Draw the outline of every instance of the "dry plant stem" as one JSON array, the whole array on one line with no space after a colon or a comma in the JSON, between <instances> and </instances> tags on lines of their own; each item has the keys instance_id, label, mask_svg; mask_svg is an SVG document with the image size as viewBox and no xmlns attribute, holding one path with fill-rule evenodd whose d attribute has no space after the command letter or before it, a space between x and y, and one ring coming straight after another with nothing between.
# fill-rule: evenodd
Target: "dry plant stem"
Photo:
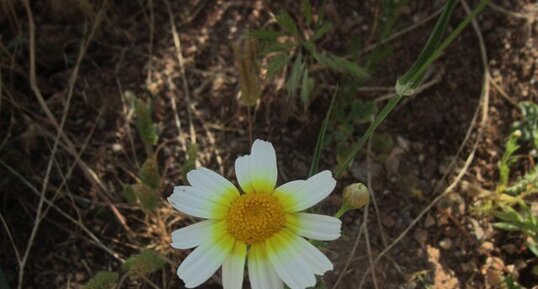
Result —
<instances>
[{"instance_id":1,"label":"dry plant stem","mask_svg":"<svg viewBox=\"0 0 538 289\"><path fill-rule=\"evenodd\" d=\"M59 186L55 189L56 193L50 201L54 202L56 198L63 189L67 184L67 183L70 178L73 171L77 164L74 161L68 169L66 174L64 176L56 159L55 163L59 171L59 174L62 179L62 181ZM102 115L104 109L101 109L98 114L95 121L93 122L94 124L91 130L83 143L82 147L78 153L77 157L80 158L85 151L94 132L98 122ZM44 211L41 218L44 218L50 209L49 205ZM75 207L76 211L78 212L76 205ZM80 218L80 213L79 216Z\"/></svg>"},{"instance_id":2,"label":"dry plant stem","mask_svg":"<svg viewBox=\"0 0 538 289\"><path fill-rule=\"evenodd\" d=\"M8 236L13 247L14 252L18 263L20 264L21 263L21 259L19 251L16 245L8 225L4 218L2 214L0 212L0 218Z\"/></svg>"},{"instance_id":3,"label":"dry plant stem","mask_svg":"<svg viewBox=\"0 0 538 289\"><path fill-rule=\"evenodd\" d=\"M367 186L370 194L370 198L374 207L375 213L376 213L377 223L379 231L382 241L384 248L387 244L386 243L385 235L384 233L379 210L376 199L374 190L373 189L373 185L371 173L372 161L372 138L369 138L367 148Z\"/></svg>"},{"instance_id":4,"label":"dry plant stem","mask_svg":"<svg viewBox=\"0 0 538 289\"><path fill-rule=\"evenodd\" d=\"M34 223L27 241L27 244L19 263L18 280L18 288L23 289L25 267L39 227L43 218L42 214L43 212L43 207L45 199L45 194L48 187L50 175L60 139L67 117L72 96L72 86L70 85L63 112L63 115L60 123L57 127L57 131L46 169L44 178L42 183L42 187L39 193L40 198L37 206ZM25 0L25 6L31 27L34 27L31 9L28 0ZM34 38L34 31L30 29L31 37L31 43ZM35 69L29 73L31 73L31 78L35 79ZM76 78L76 72L74 72L72 78L72 79ZM33 48L34 43L31 44Z\"/></svg>"},{"instance_id":5,"label":"dry plant stem","mask_svg":"<svg viewBox=\"0 0 538 289\"><path fill-rule=\"evenodd\" d=\"M393 34L387 38L379 42L366 47L358 53L359 56L371 51L375 49L380 46L384 45L408 33L421 26L433 19L440 14L443 10L442 8L434 13L425 18L418 22L404 29Z\"/></svg>"},{"instance_id":6,"label":"dry plant stem","mask_svg":"<svg viewBox=\"0 0 538 289\"><path fill-rule=\"evenodd\" d=\"M156 289L162 289L159 287L150 280L145 276L142 275L141 278L148 284L153 288Z\"/></svg>"},{"instance_id":7,"label":"dry plant stem","mask_svg":"<svg viewBox=\"0 0 538 289\"><path fill-rule=\"evenodd\" d=\"M250 145L248 146L252 146L253 138L253 130L251 114L251 109L249 105L247 108L248 121L249 131L249 139Z\"/></svg>"},{"instance_id":8,"label":"dry plant stem","mask_svg":"<svg viewBox=\"0 0 538 289\"><path fill-rule=\"evenodd\" d=\"M192 114L190 104L191 104L189 88L187 80L186 75L184 64L184 59L182 53L181 43L177 31L174 19L174 15L171 8L169 1L165 0L165 3L169 14L171 29L172 29L173 39L180 68L183 84L183 88L186 99L187 105L187 114L189 122L189 128L191 140L192 144L196 144L196 135L194 127L192 120ZM172 101L175 102L175 99ZM177 109L175 112L177 113Z\"/></svg>"},{"instance_id":9,"label":"dry plant stem","mask_svg":"<svg viewBox=\"0 0 538 289\"><path fill-rule=\"evenodd\" d=\"M124 90L120 80L118 76L120 69L122 63L124 58L125 53L127 50L127 48L123 48L120 54L120 57L115 68L114 72L117 86L124 113L125 119L124 127L133 153L134 163L136 168L140 168L140 163L137 156L135 147L134 140L132 134L132 130L130 125L133 115L133 111L130 106L125 103L124 98ZM123 153L124 155L129 162L132 163L131 159L128 154L124 148Z\"/></svg>"},{"instance_id":10,"label":"dry plant stem","mask_svg":"<svg viewBox=\"0 0 538 289\"><path fill-rule=\"evenodd\" d=\"M495 11L503 13L515 18L524 19L531 23L535 21L536 17L532 12L526 13L520 13L511 11L498 5L493 3L494 2L490 2L489 5Z\"/></svg>"},{"instance_id":11,"label":"dry plant stem","mask_svg":"<svg viewBox=\"0 0 538 289\"><path fill-rule=\"evenodd\" d=\"M120 278L116 286L117 289L121 289L122 288L123 284L127 278L128 276L127 274L123 274Z\"/></svg>"},{"instance_id":12,"label":"dry plant stem","mask_svg":"<svg viewBox=\"0 0 538 289\"><path fill-rule=\"evenodd\" d=\"M396 239L379 254L374 261L375 264L396 245L400 241L404 238L407 234L421 219L435 204L451 192L458 184L466 172L474 158L475 153L484 131L484 129L488 119L489 97L490 89L490 79L489 70L487 64L487 55L482 35L475 19L471 22L479 40L482 61L484 72L482 90L481 96L477 110L481 107L481 117L476 138L471 151L466 160L463 166L459 171L454 181L445 189L443 193L436 197L412 222ZM466 142L467 138L475 123L474 119L473 119L465 139L453 160L454 163ZM467 13L471 13L469 7L465 1L461 1ZM360 287L364 283L365 279L363 276L360 283ZM447 175L450 170L447 170L447 172L443 178Z\"/></svg>"},{"instance_id":13,"label":"dry plant stem","mask_svg":"<svg viewBox=\"0 0 538 289\"><path fill-rule=\"evenodd\" d=\"M517 108L518 108L518 103L503 90L493 79L490 79L491 83L493 86L502 97L509 103L513 106Z\"/></svg>"},{"instance_id":14,"label":"dry plant stem","mask_svg":"<svg viewBox=\"0 0 538 289\"><path fill-rule=\"evenodd\" d=\"M213 135L203 119L200 113L193 107L191 107L191 109L194 114L199 120L202 126L202 127L206 133L207 138L212 148L216 158L217 163L219 166L219 172L224 175L224 168L222 158L220 154L220 151L216 145L216 141Z\"/></svg>"},{"instance_id":15,"label":"dry plant stem","mask_svg":"<svg viewBox=\"0 0 538 289\"><path fill-rule=\"evenodd\" d=\"M358 232L353 246L345 265L332 288L332 289L336 289L342 280L346 273L348 267L353 259L356 252L358 248L359 242L365 228L366 224L367 213L368 209L368 205L363 209L365 210L363 214L363 222Z\"/></svg>"},{"instance_id":16,"label":"dry plant stem","mask_svg":"<svg viewBox=\"0 0 538 289\"><path fill-rule=\"evenodd\" d=\"M174 121L176 128L178 132L177 140L180 144L181 145L181 149L185 152L187 151L187 147L183 138L182 139L183 134L181 128L181 122L179 118L179 115L175 98L175 94L171 93L170 100L172 109L174 112ZM174 92L177 89L171 77L168 77L168 83Z\"/></svg>"},{"instance_id":17,"label":"dry plant stem","mask_svg":"<svg viewBox=\"0 0 538 289\"><path fill-rule=\"evenodd\" d=\"M77 220L75 219L58 207L55 204L45 197L43 201L53 208L64 217L82 229L98 247L102 249L118 260L124 263L124 259L121 258L118 253L115 252L102 243L82 222L81 220ZM41 195L39 191L32 184L16 171L11 167L2 161L0 161L0 164L10 171L14 175L18 178L35 194L39 196Z\"/></svg>"},{"instance_id":18,"label":"dry plant stem","mask_svg":"<svg viewBox=\"0 0 538 289\"><path fill-rule=\"evenodd\" d=\"M153 53L155 23L154 10L153 0L148 0L149 12L149 33L148 64L148 68L147 79L149 82L152 78L153 62L152 63Z\"/></svg>"},{"instance_id":19,"label":"dry plant stem","mask_svg":"<svg viewBox=\"0 0 538 289\"><path fill-rule=\"evenodd\" d=\"M368 261L370 264L370 268L372 268L371 272L372 276L372 281L374 284L374 288L378 289L377 280L375 273L375 265L372 258L372 250L370 244L370 238L368 232L368 211L370 208L370 202L366 206L364 214L364 239L366 242L366 250L368 253ZM372 149L372 141L371 143L372 138L368 138L368 152L366 155L367 160L366 161L366 165L368 189L370 196L374 196L371 189L372 181L372 175L370 172L372 161L370 154ZM379 214L378 217L378 222L379 220Z\"/></svg>"},{"instance_id":20,"label":"dry plant stem","mask_svg":"<svg viewBox=\"0 0 538 289\"><path fill-rule=\"evenodd\" d=\"M103 196L108 203L110 208L124 228L129 231L125 219L110 201L106 195L107 190L105 186L94 171L81 159L77 158L76 147L63 131L55 117L50 110L37 84L35 59L36 61L35 46L35 25L32 11L28 0L23 0L28 19L29 33L29 65L30 85L42 109L51 123L57 131L60 137L63 141L67 150L74 158L89 181L101 190ZM95 19L94 24L86 40L81 46L78 58L69 81L68 94L67 99L73 94L73 89L77 79L80 64L90 43L103 15L109 0L106 0Z\"/></svg>"}]
</instances>

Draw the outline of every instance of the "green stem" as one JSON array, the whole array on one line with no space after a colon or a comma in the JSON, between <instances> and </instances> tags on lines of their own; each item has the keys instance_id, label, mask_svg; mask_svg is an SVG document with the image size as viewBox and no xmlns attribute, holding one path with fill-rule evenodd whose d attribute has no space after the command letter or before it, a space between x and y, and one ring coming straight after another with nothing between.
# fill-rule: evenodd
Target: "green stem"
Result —
<instances>
[{"instance_id":1,"label":"green stem","mask_svg":"<svg viewBox=\"0 0 538 289\"><path fill-rule=\"evenodd\" d=\"M367 130L353 147L351 152L342 164L337 168L336 173L336 178L339 178L346 169L367 140L373 134L376 129L384 120L399 102L402 99L403 95L397 95L391 99L385 106L370 125Z\"/></svg>"},{"instance_id":2,"label":"green stem","mask_svg":"<svg viewBox=\"0 0 538 289\"><path fill-rule=\"evenodd\" d=\"M340 219L345 213L351 209L351 207L344 203L340 208L335 214L334 217Z\"/></svg>"}]
</instances>

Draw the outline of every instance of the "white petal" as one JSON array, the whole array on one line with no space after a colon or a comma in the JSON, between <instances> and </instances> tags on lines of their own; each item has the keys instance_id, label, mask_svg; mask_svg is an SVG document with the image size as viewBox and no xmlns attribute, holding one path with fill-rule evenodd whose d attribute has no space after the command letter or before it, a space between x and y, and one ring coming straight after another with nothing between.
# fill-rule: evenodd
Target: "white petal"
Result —
<instances>
[{"instance_id":1,"label":"white petal","mask_svg":"<svg viewBox=\"0 0 538 289\"><path fill-rule=\"evenodd\" d=\"M217 221L213 220L206 220L193 224L177 230L172 233L172 242L171 247L179 249L187 249L192 248L198 246L211 235L213 227Z\"/></svg>"},{"instance_id":2,"label":"white petal","mask_svg":"<svg viewBox=\"0 0 538 289\"><path fill-rule=\"evenodd\" d=\"M267 252L272 263L279 277L292 289L301 289L315 285L316 281L314 274L309 266L291 244L292 240L282 233L283 229L281 232L276 234L266 241Z\"/></svg>"},{"instance_id":3,"label":"white petal","mask_svg":"<svg viewBox=\"0 0 538 289\"><path fill-rule=\"evenodd\" d=\"M243 192L248 193L254 193L254 188L252 184L251 171L251 159L250 155L246 155L238 158L235 162L235 171L238 182Z\"/></svg>"},{"instance_id":4,"label":"white petal","mask_svg":"<svg viewBox=\"0 0 538 289\"><path fill-rule=\"evenodd\" d=\"M177 271L177 275L183 280L186 288L193 288L198 286L209 279L218 269L223 263L226 258L230 253L234 245L234 240L225 233L219 240L209 239L197 248L182 262Z\"/></svg>"},{"instance_id":5,"label":"white petal","mask_svg":"<svg viewBox=\"0 0 538 289\"><path fill-rule=\"evenodd\" d=\"M293 232L310 239L325 241L335 240L340 237L341 229L341 221L337 218L329 216L316 214L304 213L296 213L292 214L288 214L287 217L286 227L290 229Z\"/></svg>"},{"instance_id":6,"label":"white petal","mask_svg":"<svg viewBox=\"0 0 538 289\"><path fill-rule=\"evenodd\" d=\"M222 266L222 281L224 289L241 289L243 284L244 270L247 252L247 248L245 243L236 240L234 248L225 260Z\"/></svg>"},{"instance_id":7,"label":"white petal","mask_svg":"<svg viewBox=\"0 0 538 289\"><path fill-rule=\"evenodd\" d=\"M208 195L209 198L216 200L225 200L228 205L236 197L240 195L236 187L228 180L217 173L203 167L196 169L191 171L187 174L187 178L190 184L194 187L203 189L203 192Z\"/></svg>"},{"instance_id":8,"label":"white petal","mask_svg":"<svg viewBox=\"0 0 538 289\"><path fill-rule=\"evenodd\" d=\"M333 190L335 188L336 182L330 171L326 170L315 175L306 180L293 181L282 185L275 189L274 195L280 199L286 212L296 212L304 210L316 204L328 196Z\"/></svg>"},{"instance_id":9,"label":"white petal","mask_svg":"<svg viewBox=\"0 0 538 289\"><path fill-rule=\"evenodd\" d=\"M291 243L294 248L299 254L308 267L316 274L321 275L328 271L333 270L333 265L329 259L318 249L310 243L298 235L290 236L289 237L294 239ZM292 235L294 233L285 232L286 233Z\"/></svg>"},{"instance_id":10,"label":"white petal","mask_svg":"<svg viewBox=\"0 0 538 289\"><path fill-rule=\"evenodd\" d=\"M276 153L271 143L258 139L253 142L251 153L251 178L253 187L257 193L271 193L275 187L277 179L277 166Z\"/></svg>"},{"instance_id":11,"label":"white petal","mask_svg":"<svg viewBox=\"0 0 538 289\"><path fill-rule=\"evenodd\" d=\"M250 282L252 289L283 289L283 283L277 274L273 266L268 257L265 244L263 243L258 243L250 246L248 256L248 273Z\"/></svg>"},{"instance_id":12,"label":"white petal","mask_svg":"<svg viewBox=\"0 0 538 289\"><path fill-rule=\"evenodd\" d=\"M216 219L224 218L228 211L228 207L223 205L222 203L209 197L201 190L197 188L189 186L176 186L172 195L167 200L178 210L190 215L201 218Z\"/></svg>"}]
</instances>

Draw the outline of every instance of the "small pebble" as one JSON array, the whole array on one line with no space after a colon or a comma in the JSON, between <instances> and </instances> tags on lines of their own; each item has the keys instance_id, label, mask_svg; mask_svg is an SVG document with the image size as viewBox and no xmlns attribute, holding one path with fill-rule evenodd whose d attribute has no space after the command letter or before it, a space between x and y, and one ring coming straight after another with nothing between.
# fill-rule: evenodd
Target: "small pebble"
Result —
<instances>
[{"instance_id":1,"label":"small pebble","mask_svg":"<svg viewBox=\"0 0 538 289\"><path fill-rule=\"evenodd\" d=\"M394 218L389 215L384 215L381 219L382 222L385 227L390 228L394 226L395 225L395 221Z\"/></svg>"},{"instance_id":2,"label":"small pebble","mask_svg":"<svg viewBox=\"0 0 538 289\"><path fill-rule=\"evenodd\" d=\"M514 244L508 243L510 244L506 244L501 247L502 249L502 250L511 255L516 253L517 252L517 248Z\"/></svg>"},{"instance_id":3,"label":"small pebble","mask_svg":"<svg viewBox=\"0 0 538 289\"><path fill-rule=\"evenodd\" d=\"M415 240L421 244L423 244L427 241L428 237L428 232L425 230L421 228L420 228L416 230L414 236Z\"/></svg>"},{"instance_id":4,"label":"small pebble","mask_svg":"<svg viewBox=\"0 0 538 289\"><path fill-rule=\"evenodd\" d=\"M447 250L451 248L452 246L452 240L448 238L446 238L442 240L439 243L439 245L442 249Z\"/></svg>"},{"instance_id":5,"label":"small pebble","mask_svg":"<svg viewBox=\"0 0 538 289\"><path fill-rule=\"evenodd\" d=\"M480 255L486 255L493 251L494 247L493 243L492 243L488 241L484 241L477 250Z\"/></svg>"},{"instance_id":6,"label":"small pebble","mask_svg":"<svg viewBox=\"0 0 538 289\"><path fill-rule=\"evenodd\" d=\"M433 217L429 214L428 214L425 219L424 224L425 228L429 228L433 226L436 223Z\"/></svg>"}]
</instances>

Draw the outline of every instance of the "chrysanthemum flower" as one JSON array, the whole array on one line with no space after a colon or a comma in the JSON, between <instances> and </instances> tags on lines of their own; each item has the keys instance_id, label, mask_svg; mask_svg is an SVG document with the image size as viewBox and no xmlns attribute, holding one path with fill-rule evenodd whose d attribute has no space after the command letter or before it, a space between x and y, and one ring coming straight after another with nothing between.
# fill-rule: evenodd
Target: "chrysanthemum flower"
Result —
<instances>
[{"instance_id":1,"label":"chrysanthemum flower","mask_svg":"<svg viewBox=\"0 0 538 289\"><path fill-rule=\"evenodd\" d=\"M292 181L275 188L277 180L277 166L275 150L269 142L256 140L252 147L251 154L240 157L235 161L235 172L243 194L229 181L220 175L206 168L200 168L189 172L186 176L191 186L177 186L168 200L176 209L193 216L208 219L172 232L172 247L180 249L197 248L182 262L177 271L178 276L183 280L189 289L200 285L207 280L222 266L222 282L225 289L242 288L245 265L247 261L249 279L253 289L274 289L283 288L283 282L291 288L304 288L314 286L316 282L315 275L322 275L334 267L327 257L303 237L311 239L325 241L337 239L340 235L341 220L329 216L300 212L316 204L328 196L337 184L330 171L323 171L305 180Z\"/></svg>"}]
</instances>

